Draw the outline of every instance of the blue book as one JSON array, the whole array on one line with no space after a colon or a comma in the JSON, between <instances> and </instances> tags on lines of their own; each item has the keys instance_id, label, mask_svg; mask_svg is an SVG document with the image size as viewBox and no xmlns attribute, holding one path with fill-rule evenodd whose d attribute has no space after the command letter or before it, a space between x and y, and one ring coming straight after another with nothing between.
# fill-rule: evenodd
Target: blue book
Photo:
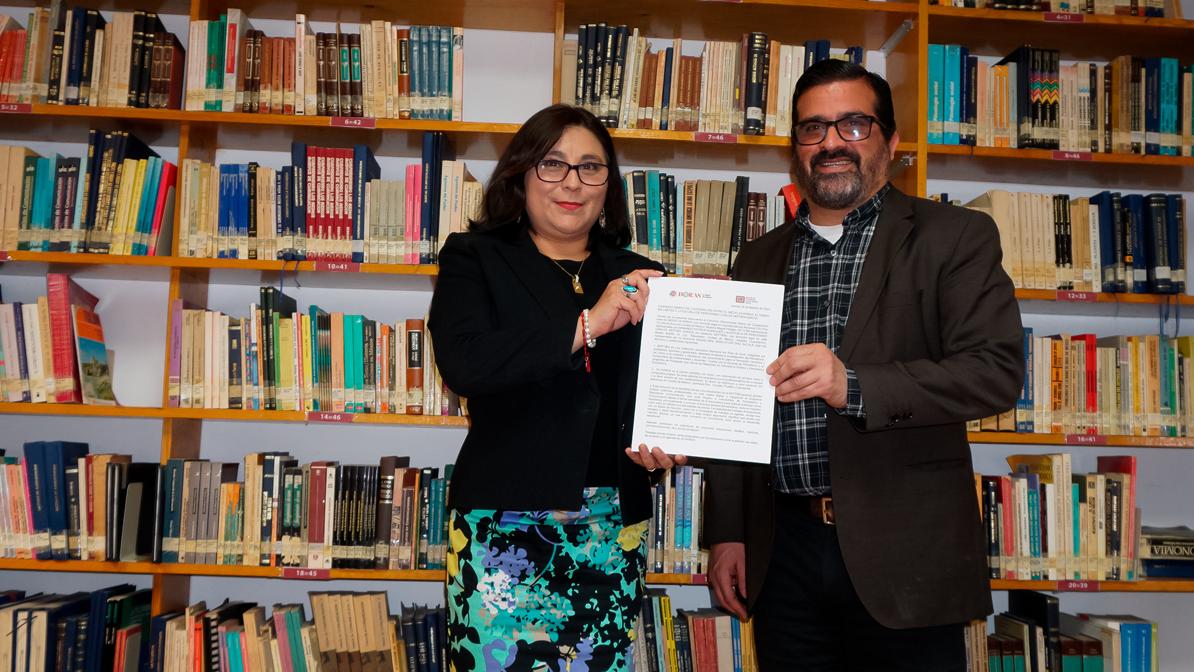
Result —
<instances>
[{"instance_id":1,"label":"blue book","mask_svg":"<svg viewBox=\"0 0 1194 672\"><path fill-rule=\"evenodd\" d=\"M351 261L359 263L364 262L365 208L365 186L367 182L380 179L380 168L370 148L363 144L356 144L353 149L352 201L352 224Z\"/></svg>"},{"instance_id":2,"label":"blue book","mask_svg":"<svg viewBox=\"0 0 1194 672\"><path fill-rule=\"evenodd\" d=\"M12 306L16 339L16 347L15 364L21 379L20 387L21 391L21 402L31 402L31 393L29 386L28 358L24 332L23 306L22 302L12 302ZM6 368L15 365L6 361Z\"/></svg>"},{"instance_id":3,"label":"blue book","mask_svg":"<svg viewBox=\"0 0 1194 672\"><path fill-rule=\"evenodd\" d=\"M1116 225L1117 213L1116 202L1119 196L1109 191L1104 191L1090 197L1090 202L1097 207L1099 238L1099 260L1101 291L1108 293L1126 291L1126 286L1119 282L1122 257L1118 251L1121 244Z\"/></svg>"},{"instance_id":4,"label":"blue book","mask_svg":"<svg viewBox=\"0 0 1194 672\"><path fill-rule=\"evenodd\" d=\"M30 515L32 526L31 543L34 559L50 559L52 555L50 541L48 491L49 484L46 472L46 443L38 441L24 443L25 474L29 496Z\"/></svg>"},{"instance_id":5,"label":"blue book","mask_svg":"<svg viewBox=\"0 0 1194 672\"><path fill-rule=\"evenodd\" d=\"M55 158L39 157L36 164L35 191L34 203L31 214L31 242L30 249L34 250L49 251L50 235L53 228L53 209L56 159L62 158L55 154Z\"/></svg>"},{"instance_id":6,"label":"blue book","mask_svg":"<svg viewBox=\"0 0 1194 672\"><path fill-rule=\"evenodd\" d=\"M292 191L294 166L286 166L280 171L276 171L274 175L274 186L275 205L272 221L267 224L259 221L258 225L260 234L265 237L265 226L273 225L275 241L281 241L290 224L289 216L293 209L293 200ZM278 245L275 258L282 258L282 249Z\"/></svg>"},{"instance_id":7,"label":"blue book","mask_svg":"<svg viewBox=\"0 0 1194 672\"><path fill-rule=\"evenodd\" d=\"M1023 344L1025 367L1024 381L1019 399L1017 400L1016 431L1020 433L1030 433L1034 431L1033 411L1034 407L1034 390L1032 382L1034 381L1034 333L1032 327L1023 327L1023 333L1024 337Z\"/></svg>"},{"instance_id":8,"label":"blue book","mask_svg":"<svg viewBox=\"0 0 1194 672\"><path fill-rule=\"evenodd\" d=\"M154 616L150 621L150 630L148 634L149 645L148 652L148 659L142 661L141 669L146 672L163 672L165 667L165 658L167 626L167 622L177 616L181 615L181 612L171 612Z\"/></svg>"},{"instance_id":9,"label":"blue book","mask_svg":"<svg viewBox=\"0 0 1194 672\"><path fill-rule=\"evenodd\" d=\"M230 190L229 170L232 166L228 164L219 164L219 185L217 227L217 258L227 258L227 245L229 212L231 199Z\"/></svg>"},{"instance_id":10,"label":"blue book","mask_svg":"<svg viewBox=\"0 0 1194 672\"><path fill-rule=\"evenodd\" d=\"M1131 293L1145 293L1149 291L1146 243L1146 230L1147 224L1145 203L1144 196L1137 194L1130 194L1122 197L1122 206L1126 214L1125 223L1131 244L1128 251L1130 255L1131 265L1129 270Z\"/></svg>"},{"instance_id":11,"label":"blue book","mask_svg":"<svg viewBox=\"0 0 1194 672\"><path fill-rule=\"evenodd\" d=\"M249 210L249 164L237 164L237 171L233 177L236 200L236 207L231 228L234 238L233 242L230 246L230 258L248 258Z\"/></svg>"},{"instance_id":12,"label":"blue book","mask_svg":"<svg viewBox=\"0 0 1194 672\"><path fill-rule=\"evenodd\" d=\"M1175 156L1180 156L1181 123L1179 123L1180 70L1180 66L1177 58L1160 58L1161 75L1160 90L1162 149L1162 155Z\"/></svg>"},{"instance_id":13,"label":"blue book","mask_svg":"<svg viewBox=\"0 0 1194 672\"><path fill-rule=\"evenodd\" d=\"M452 52L453 30L451 26L439 26L434 29L438 34L437 47L438 55L435 69L437 86L436 87L436 118L442 120L449 120L451 116L451 72L453 56Z\"/></svg>"},{"instance_id":14,"label":"blue book","mask_svg":"<svg viewBox=\"0 0 1194 672\"><path fill-rule=\"evenodd\" d=\"M653 260L660 260L662 247L660 179L659 170L646 170L647 207L648 257Z\"/></svg>"},{"instance_id":15,"label":"blue book","mask_svg":"<svg viewBox=\"0 0 1194 672\"><path fill-rule=\"evenodd\" d=\"M54 441L45 443L43 455L47 485L48 523L52 556L57 560L69 560L68 541L67 536L70 525L65 476L66 466L76 466L79 458L88 454L88 444L75 442Z\"/></svg>"},{"instance_id":16,"label":"blue book","mask_svg":"<svg viewBox=\"0 0 1194 672\"><path fill-rule=\"evenodd\" d=\"M962 63L959 44L944 45L944 57L943 64L944 86L942 93L942 111L943 131L942 140L943 144L955 145L960 143L960 106L961 100L960 93L962 69Z\"/></svg>"},{"instance_id":17,"label":"blue book","mask_svg":"<svg viewBox=\"0 0 1194 672\"><path fill-rule=\"evenodd\" d=\"M664 61L664 72L662 88L660 130L669 130L671 77L673 56L674 47L667 47L663 53Z\"/></svg>"},{"instance_id":18,"label":"blue book","mask_svg":"<svg viewBox=\"0 0 1194 672\"><path fill-rule=\"evenodd\" d=\"M945 46L938 44L928 44L928 110L927 141L931 144L944 144L944 114L945 78L944 74L945 66Z\"/></svg>"},{"instance_id":19,"label":"blue book","mask_svg":"<svg viewBox=\"0 0 1194 672\"><path fill-rule=\"evenodd\" d=\"M1160 102L1160 58L1144 58L1144 64L1145 108L1144 112L1145 132L1145 155L1161 155Z\"/></svg>"},{"instance_id":20,"label":"blue book","mask_svg":"<svg viewBox=\"0 0 1194 672\"><path fill-rule=\"evenodd\" d=\"M1167 194L1166 221L1169 256L1168 260L1170 264L1172 291L1177 294L1184 294L1186 286L1185 277L1185 244L1186 240L1184 223L1185 217L1184 198L1178 194Z\"/></svg>"},{"instance_id":21,"label":"blue book","mask_svg":"<svg viewBox=\"0 0 1194 672\"><path fill-rule=\"evenodd\" d=\"M152 223L156 202L156 197L161 177L163 161L160 157L149 157L141 196L139 202L138 213L134 230L134 237L130 247L131 254L144 256L148 253L149 236L152 231Z\"/></svg>"},{"instance_id":22,"label":"blue book","mask_svg":"<svg viewBox=\"0 0 1194 672\"><path fill-rule=\"evenodd\" d=\"M971 56L967 47L960 47L960 60L962 69L959 82L960 114L960 144L974 146L977 142L977 76L978 60L976 56Z\"/></svg>"},{"instance_id":23,"label":"blue book","mask_svg":"<svg viewBox=\"0 0 1194 672\"><path fill-rule=\"evenodd\" d=\"M68 252L79 252L82 237L81 232L85 218L85 203L84 194L87 190L93 168L92 152L96 150L98 142L102 141L102 134L93 129L88 132L88 157L80 162L77 184L74 196L75 200L71 211L72 215L69 224L72 232L67 245Z\"/></svg>"},{"instance_id":24,"label":"blue book","mask_svg":"<svg viewBox=\"0 0 1194 672\"><path fill-rule=\"evenodd\" d=\"M280 228L284 219L288 227L279 232L281 239L293 243L285 249L279 247L279 258L288 259L305 259L307 254L307 185L308 157L307 144L298 142L291 142L291 165L283 169L283 174L290 176L290 210L289 217L284 216L277 221Z\"/></svg>"},{"instance_id":25,"label":"blue book","mask_svg":"<svg viewBox=\"0 0 1194 672\"><path fill-rule=\"evenodd\" d=\"M103 658L105 639L105 625L108 611L108 602L110 598L132 593L136 590L135 586L128 584L120 584L92 591L90 597L88 624L85 649L85 672L100 672L105 669Z\"/></svg>"},{"instance_id":26,"label":"blue book","mask_svg":"<svg viewBox=\"0 0 1194 672\"><path fill-rule=\"evenodd\" d=\"M64 103L68 105L78 105L79 101L83 62L87 55L84 49L84 41L87 10L81 7L71 9L70 28L71 43L64 47L69 51L63 55L64 65L67 69L66 88L64 92Z\"/></svg>"},{"instance_id":27,"label":"blue book","mask_svg":"<svg viewBox=\"0 0 1194 672\"><path fill-rule=\"evenodd\" d=\"M163 483L162 502L163 516L162 523L161 562L168 563L177 563L179 559L179 549L181 525L181 509L184 490L183 485L183 479L186 460L179 458L171 458L166 462Z\"/></svg>"},{"instance_id":28,"label":"blue book","mask_svg":"<svg viewBox=\"0 0 1194 672\"><path fill-rule=\"evenodd\" d=\"M735 617L729 619L731 628L732 656L733 672L742 672L742 652L741 627L739 619Z\"/></svg>"},{"instance_id":29,"label":"blue book","mask_svg":"<svg viewBox=\"0 0 1194 672\"><path fill-rule=\"evenodd\" d=\"M352 383L353 381L354 399L353 412L364 412L363 394L364 390L363 379L363 315L352 315L347 317L351 318L351 343L352 349L351 366L353 374Z\"/></svg>"}]
</instances>

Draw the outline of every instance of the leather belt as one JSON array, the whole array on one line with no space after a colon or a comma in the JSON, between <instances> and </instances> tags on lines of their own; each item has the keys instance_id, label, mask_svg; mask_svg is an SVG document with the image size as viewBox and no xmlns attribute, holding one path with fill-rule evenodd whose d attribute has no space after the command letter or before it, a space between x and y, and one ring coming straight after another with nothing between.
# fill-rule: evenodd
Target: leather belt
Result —
<instances>
[{"instance_id":1,"label":"leather belt","mask_svg":"<svg viewBox=\"0 0 1194 672\"><path fill-rule=\"evenodd\" d=\"M835 525L833 502L832 496L827 494L818 496L788 495L779 495L782 501L787 501L797 510L803 512L807 511L808 515L826 525Z\"/></svg>"}]
</instances>

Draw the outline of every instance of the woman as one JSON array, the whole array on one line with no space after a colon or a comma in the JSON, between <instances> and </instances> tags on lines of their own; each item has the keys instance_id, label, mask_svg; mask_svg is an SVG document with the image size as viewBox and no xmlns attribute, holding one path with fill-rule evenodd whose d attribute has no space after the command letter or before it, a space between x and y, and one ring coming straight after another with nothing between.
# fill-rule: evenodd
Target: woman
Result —
<instances>
[{"instance_id":1,"label":"woman","mask_svg":"<svg viewBox=\"0 0 1194 672\"><path fill-rule=\"evenodd\" d=\"M429 320L438 366L449 388L469 399L471 426L455 465L450 495L447 658L454 670L624 669L643 590L647 521L651 513L650 472L674 462L660 450L629 449L641 321L649 293L648 279L662 275L661 266L624 248L630 239L625 198L610 135L592 114L579 108L556 104L535 114L518 131L497 164L485 196L483 213L466 234L452 234L444 244Z\"/></svg>"}]
</instances>

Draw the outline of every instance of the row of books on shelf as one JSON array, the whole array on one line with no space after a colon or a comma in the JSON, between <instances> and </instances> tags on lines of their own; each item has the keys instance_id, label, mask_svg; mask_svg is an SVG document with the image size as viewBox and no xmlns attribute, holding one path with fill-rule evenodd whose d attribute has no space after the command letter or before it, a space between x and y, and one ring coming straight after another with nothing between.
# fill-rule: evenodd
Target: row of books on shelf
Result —
<instances>
[{"instance_id":1,"label":"row of books on shelf","mask_svg":"<svg viewBox=\"0 0 1194 672\"><path fill-rule=\"evenodd\" d=\"M100 320L95 311L98 299L79 286L67 274L49 273L47 277L47 295L34 302L0 303L0 383L3 387L3 400L11 402L115 404L109 361Z\"/></svg>"},{"instance_id":2,"label":"row of books on shelf","mask_svg":"<svg viewBox=\"0 0 1194 672\"><path fill-rule=\"evenodd\" d=\"M381 180L381 170L370 148L362 144L349 148L320 147L295 142L291 149L291 164L278 169L256 164L213 164L191 159L183 161L179 256L251 259L299 259L404 264L435 263L440 247L450 233L467 229L468 222L480 214L482 186L471 174L463 161L451 160L452 150L445 133L429 131L423 135L423 161L406 165L403 180Z\"/></svg>"},{"instance_id":3,"label":"row of books on shelf","mask_svg":"<svg viewBox=\"0 0 1194 672\"><path fill-rule=\"evenodd\" d=\"M1029 580L1136 580L1140 578L1141 512L1137 505L1137 464L1133 456L1098 456L1096 473L1074 474L1069 453L1035 455L1012 455L1007 458L1011 474L978 476L988 549L989 572L992 579Z\"/></svg>"},{"instance_id":4,"label":"row of books on shelf","mask_svg":"<svg viewBox=\"0 0 1194 672\"><path fill-rule=\"evenodd\" d=\"M727 275L739 248L744 244L779 226L789 219L800 199L794 184L786 186L781 194L773 196L749 190L749 179L742 175L731 181L707 180L689 180L678 184L675 176L655 170L634 170L623 177L632 232L631 249L664 265L670 274Z\"/></svg>"},{"instance_id":5,"label":"row of books on shelf","mask_svg":"<svg viewBox=\"0 0 1194 672\"><path fill-rule=\"evenodd\" d=\"M641 614L634 629L634 642L632 648L633 670L656 672L757 672L759 667L755 652L753 623L749 620L743 621L722 611L710 608L693 610L672 610L670 597L663 589L648 589L644 597Z\"/></svg>"},{"instance_id":6,"label":"row of books on shelf","mask_svg":"<svg viewBox=\"0 0 1194 672\"><path fill-rule=\"evenodd\" d=\"M127 131L89 131L86 157L41 156L27 147L0 145L0 249L63 252L86 252L142 256L167 253L172 234L177 168Z\"/></svg>"},{"instance_id":7,"label":"row of books on shelf","mask_svg":"<svg viewBox=\"0 0 1194 672\"><path fill-rule=\"evenodd\" d=\"M296 14L292 34L272 38L254 28L243 10L231 8L216 19L190 21L185 102L186 110L407 119L462 120L464 64L464 32L462 27L413 25L404 27L378 19L355 27L357 32L344 32L338 22L333 32L315 32L305 14Z\"/></svg>"},{"instance_id":8,"label":"row of books on shelf","mask_svg":"<svg viewBox=\"0 0 1194 672\"><path fill-rule=\"evenodd\" d=\"M52 0L49 7L36 7L28 13L25 28L12 17L0 14L0 64L8 67L0 68L0 103L53 103L73 105L140 108L178 108L181 100L184 51L177 37L166 30L157 14L140 10L109 12L107 18L98 10L81 7L68 8L62 0Z\"/></svg>"},{"instance_id":9,"label":"row of books on shelf","mask_svg":"<svg viewBox=\"0 0 1194 672\"><path fill-rule=\"evenodd\" d=\"M0 666L32 672L97 672L103 670L165 672L216 670L231 672L264 672L369 670L379 672L437 672L445 669L446 615L444 608L401 604L400 613L392 616L385 592L309 592L311 619L302 603L275 604L270 611L254 602L227 600L211 608L201 601L183 609L152 615L150 590L139 590L125 583L89 592L26 595L25 591L11 590L0 593Z\"/></svg>"},{"instance_id":10,"label":"row of books on shelf","mask_svg":"<svg viewBox=\"0 0 1194 672\"><path fill-rule=\"evenodd\" d=\"M1029 289L1056 289L1116 293L1185 294L1186 282L1186 198L1179 193L1128 194L1104 191L1089 197L997 190L990 190L963 205L990 215L998 227L1003 254L1002 265L1017 287ZM948 201L948 195L934 197Z\"/></svg>"},{"instance_id":11,"label":"row of books on shelf","mask_svg":"<svg viewBox=\"0 0 1194 672\"><path fill-rule=\"evenodd\" d=\"M993 616L990 632L986 620L975 621L963 628L968 672L1146 672L1160 669L1158 627L1156 623L1131 615L1072 614L1061 611L1059 599L1056 595L1027 590L1013 590L1008 592L1008 609Z\"/></svg>"},{"instance_id":12,"label":"row of books on shelf","mask_svg":"<svg viewBox=\"0 0 1194 672\"><path fill-rule=\"evenodd\" d=\"M810 40L798 45L784 45L760 32L745 33L739 41L704 41L700 55L685 55L683 41L676 37L669 46L653 51L648 37L625 25L580 24L576 38L565 38L561 88L565 102L586 108L609 127L638 129L782 136L790 136L792 91L805 68L830 57L863 64L862 47L831 49L829 40Z\"/></svg>"},{"instance_id":13,"label":"row of books on shelf","mask_svg":"<svg viewBox=\"0 0 1194 672\"><path fill-rule=\"evenodd\" d=\"M178 299L172 303L168 407L352 413L393 413L413 415L459 415L465 412L459 397L448 390L437 369L431 339L427 337L422 318L411 318L391 324L360 315L323 311L318 305L299 312L295 300L273 287L261 287L259 303L250 305L249 317L231 317L220 312L191 308Z\"/></svg>"},{"instance_id":14,"label":"row of books on shelf","mask_svg":"<svg viewBox=\"0 0 1194 672\"><path fill-rule=\"evenodd\" d=\"M52 441L26 443L23 459L4 457L5 477L0 483L0 536L5 557L59 560L67 559L333 569L445 569L446 550L446 497L452 469L410 467L409 457L385 456L373 465L343 465L333 460L301 464L287 453L251 453L244 457L244 480L237 480L239 464L175 458L163 464L133 462L127 454L90 453L86 443Z\"/></svg>"},{"instance_id":15,"label":"row of books on shelf","mask_svg":"<svg viewBox=\"0 0 1194 672\"><path fill-rule=\"evenodd\" d=\"M1167 6L1166 0L1001 0L930 0L929 4L953 7L980 8L1025 11L1130 16L1170 17L1176 12Z\"/></svg>"},{"instance_id":16,"label":"row of books on shelf","mask_svg":"<svg viewBox=\"0 0 1194 672\"><path fill-rule=\"evenodd\" d=\"M1140 551L1142 575L1149 578L1194 579L1194 531L1187 526L1152 527L1142 526Z\"/></svg>"},{"instance_id":17,"label":"row of books on shelf","mask_svg":"<svg viewBox=\"0 0 1194 672\"><path fill-rule=\"evenodd\" d=\"M927 141L931 144L1050 149L1066 151L1173 156L1194 156L1194 105L1190 102L1194 84L1194 65L1181 66L1177 59L1121 55L1106 63L1083 61L1062 64L1059 50L1023 46L995 63L970 54L966 47L954 44L930 44L928 54L929 76Z\"/></svg>"},{"instance_id":18,"label":"row of books on shelf","mask_svg":"<svg viewBox=\"0 0 1194 672\"><path fill-rule=\"evenodd\" d=\"M238 464L172 457L165 464L133 462L129 455L90 452L86 443L49 441L25 443L23 459L3 456L4 472L0 482L0 553L5 557L56 560L92 560L312 568L317 569L352 568L401 570L445 569L447 529L446 503L452 469L411 467L409 457L387 456L368 466L318 460L304 465L284 452L251 453L244 457L244 480L238 480ZM655 509L648 540L648 567L651 571L696 574L707 570L707 553L699 543L703 503L703 469L688 466L672 470L655 488Z\"/></svg>"},{"instance_id":19,"label":"row of books on shelf","mask_svg":"<svg viewBox=\"0 0 1194 672\"><path fill-rule=\"evenodd\" d=\"M1185 336L1175 338L1154 334L1134 336L1097 336L1093 334L1060 334L1037 336L1032 328L1025 328L1025 382L1016 406L1001 414L969 422L968 430L1058 434L1174 437L1189 437L1194 427L1194 382L1189 375L1194 355L1194 338Z\"/></svg>"},{"instance_id":20,"label":"row of books on shelf","mask_svg":"<svg viewBox=\"0 0 1194 672\"><path fill-rule=\"evenodd\" d=\"M274 113L283 114L457 120L462 118L463 70L463 28L443 26L396 26L386 20L363 23L346 33L337 22L334 32L315 32L303 13L295 16L293 32L273 38L254 28L242 9L231 8L212 20L191 20L186 50L176 35L165 30L156 13L139 10L106 12L80 7L68 8L62 0L53 0L49 6L30 10L25 27L5 14L0 26L0 102Z\"/></svg>"}]
</instances>

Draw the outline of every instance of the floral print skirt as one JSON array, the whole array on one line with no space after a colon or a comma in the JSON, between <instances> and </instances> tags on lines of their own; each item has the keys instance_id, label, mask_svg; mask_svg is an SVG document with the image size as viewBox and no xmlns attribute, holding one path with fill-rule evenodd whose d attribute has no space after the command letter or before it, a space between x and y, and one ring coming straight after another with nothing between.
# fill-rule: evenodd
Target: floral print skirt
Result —
<instances>
[{"instance_id":1,"label":"floral print skirt","mask_svg":"<svg viewBox=\"0 0 1194 672\"><path fill-rule=\"evenodd\" d=\"M508 511L487 509L453 510L450 515L447 584L447 657L450 672L551 670L559 672L589 672L631 669L630 648L644 590L647 521L624 527L616 488L585 488L584 503L579 511Z\"/></svg>"}]
</instances>

